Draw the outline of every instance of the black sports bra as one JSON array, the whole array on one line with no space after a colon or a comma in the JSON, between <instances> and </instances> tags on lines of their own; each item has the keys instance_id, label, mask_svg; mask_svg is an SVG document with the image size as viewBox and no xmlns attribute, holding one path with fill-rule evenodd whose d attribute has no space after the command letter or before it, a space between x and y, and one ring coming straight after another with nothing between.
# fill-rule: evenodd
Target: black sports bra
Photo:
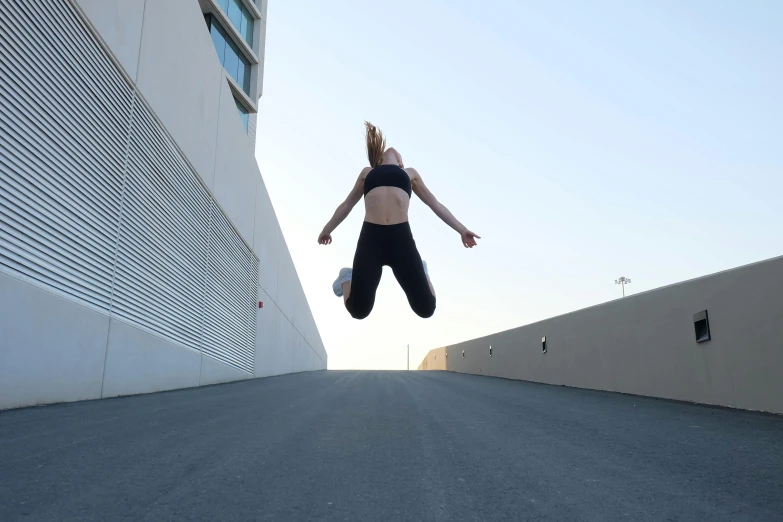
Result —
<instances>
[{"instance_id":1,"label":"black sports bra","mask_svg":"<svg viewBox=\"0 0 783 522\"><path fill-rule=\"evenodd\" d=\"M382 186L390 186L399 188L405 191L411 197L412 190L410 177L405 170L396 165L381 165L371 170L366 176L364 182L364 193L365 197L372 189Z\"/></svg>"}]
</instances>

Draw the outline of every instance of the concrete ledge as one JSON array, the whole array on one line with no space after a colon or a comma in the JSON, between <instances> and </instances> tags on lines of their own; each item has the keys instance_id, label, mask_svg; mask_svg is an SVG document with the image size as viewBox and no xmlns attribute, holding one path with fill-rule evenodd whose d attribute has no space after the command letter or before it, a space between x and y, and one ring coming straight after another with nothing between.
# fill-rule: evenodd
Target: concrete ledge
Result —
<instances>
[{"instance_id":1,"label":"concrete ledge","mask_svg":"<svg viewBox=\"0 0 783 522\"><path fill-rule=\"evenodd\" d=\"M783 257L780 257L625 298L493 335L430 351L419 366L419 370L443 370L618 392L783 414ZM693 314L708 311L711 340L697 343ZM542 352L542 339L546 335L547 353Z\"/></svg>"},{"instance_id":2,"label":"concrete ledge","mask_svg":"<svg viewBox=\"0 0 783 522\"><path fill-rule=\"evenodd\" d=\"M107 315L0 272L0 409L100 398L109 319Z\"/></svg>"},{"instance_id":3,"label":"concrete ledge","mask_svg":"<svg viewBox=\"0 0 783 522\"><path fill-rule=\"evenodd\" d=\"M201 361L201 354L165 340L116 319L112 319L109 340L102 397L109 397L147 393L183 388L199 386Z\"/></svg>"},{"instance_id":4,"label":"concrete ledge","mask_svg":"<svg viewBox=\"0 0 783 522\"><path fill-rule=\"evenodd\" d=\"M200 379L200 385L206 385L230 382L251 378L254 376L225 364L210 357L202 355Z\"/></svg>"}]
</instances>

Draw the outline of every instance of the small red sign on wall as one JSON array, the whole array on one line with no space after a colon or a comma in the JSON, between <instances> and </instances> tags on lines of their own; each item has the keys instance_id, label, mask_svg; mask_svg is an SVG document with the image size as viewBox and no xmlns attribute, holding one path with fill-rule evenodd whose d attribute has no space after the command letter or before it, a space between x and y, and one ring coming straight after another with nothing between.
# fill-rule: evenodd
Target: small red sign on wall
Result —
<instances>
[{"instance_id":1,"label":"small red sign on wall","mask_svg":"<svg viewBox=\"0 0 783 522\"><path fill-rule=\"evenodd\" d=\"M259 302L259 308L263 308L263 302Z\"/></svg>"}]
</instances>

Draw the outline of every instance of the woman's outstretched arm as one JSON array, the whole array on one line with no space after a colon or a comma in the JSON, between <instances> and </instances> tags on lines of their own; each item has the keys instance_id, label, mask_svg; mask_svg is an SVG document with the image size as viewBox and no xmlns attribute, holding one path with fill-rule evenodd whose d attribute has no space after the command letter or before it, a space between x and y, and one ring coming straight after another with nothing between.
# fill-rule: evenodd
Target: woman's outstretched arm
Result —
<instances>
[{"instance_id":1,"label":"woman's outstretched arm","mask_svg":"<svg viewBox=\"0 0 783 522\"><path fill-rule=\"evenodd\" d=\"M437 200L437 199L428 189L416 169L410 168L405 168L412 180L412 189L423 202L432 209L435 214L448 225L460 234L464 247L471 248L477 245L476 240L481 238L466 228L462 223L457 220L449 210Z\"/></svg>"},{"instance_id":2,"label":"woman's outstretched arm","mask_svg":"<svg viewBox=\"0 0 783 522\"><path fill-rule=\"evenodd\" d=\"M319 244L327 245L332 242L331 234L342 222L350 213L354 207L361 199L363 192L363 188L364 178L371 169L368 167L363 169L353 188L347 197L336 209L332 217L323 229L318 239Z\"/></svg>"}]
</instances>

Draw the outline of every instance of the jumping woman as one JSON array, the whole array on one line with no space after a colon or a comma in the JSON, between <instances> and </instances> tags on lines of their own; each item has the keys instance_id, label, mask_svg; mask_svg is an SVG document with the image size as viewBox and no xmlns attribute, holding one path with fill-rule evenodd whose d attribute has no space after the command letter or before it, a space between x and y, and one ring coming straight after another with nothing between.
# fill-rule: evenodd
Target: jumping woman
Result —
<instances>
[{"instance_id":1,"label":"jumping woman","mask_svg":"<svg viewBox=\"0 0 783 522\"><path fill-rule=\"evenodd\" d=\"M347 310L356 319L365 319L371 312L384 265L389 265L404 292L413 311L423 319L433 316L436 306L435 293L429 278L426 266L417 249L408 220L408 212L412 191L443 221L460 234L463 245L471 249L480 237L467 229L435 197L427 188L418 172L412 168L405 168L400 154L393 148L386 148L386 141L381 131L365 121L367 151L370 167L364 168L347 198L339 206L318 237L319 244L328 246L332 241L331 234L348 215L364 194L365 204L365 216L353 262L353 268L342 268L333 285L333 291L338 297L342 296Z\"/></svg>"}]
</instances>

